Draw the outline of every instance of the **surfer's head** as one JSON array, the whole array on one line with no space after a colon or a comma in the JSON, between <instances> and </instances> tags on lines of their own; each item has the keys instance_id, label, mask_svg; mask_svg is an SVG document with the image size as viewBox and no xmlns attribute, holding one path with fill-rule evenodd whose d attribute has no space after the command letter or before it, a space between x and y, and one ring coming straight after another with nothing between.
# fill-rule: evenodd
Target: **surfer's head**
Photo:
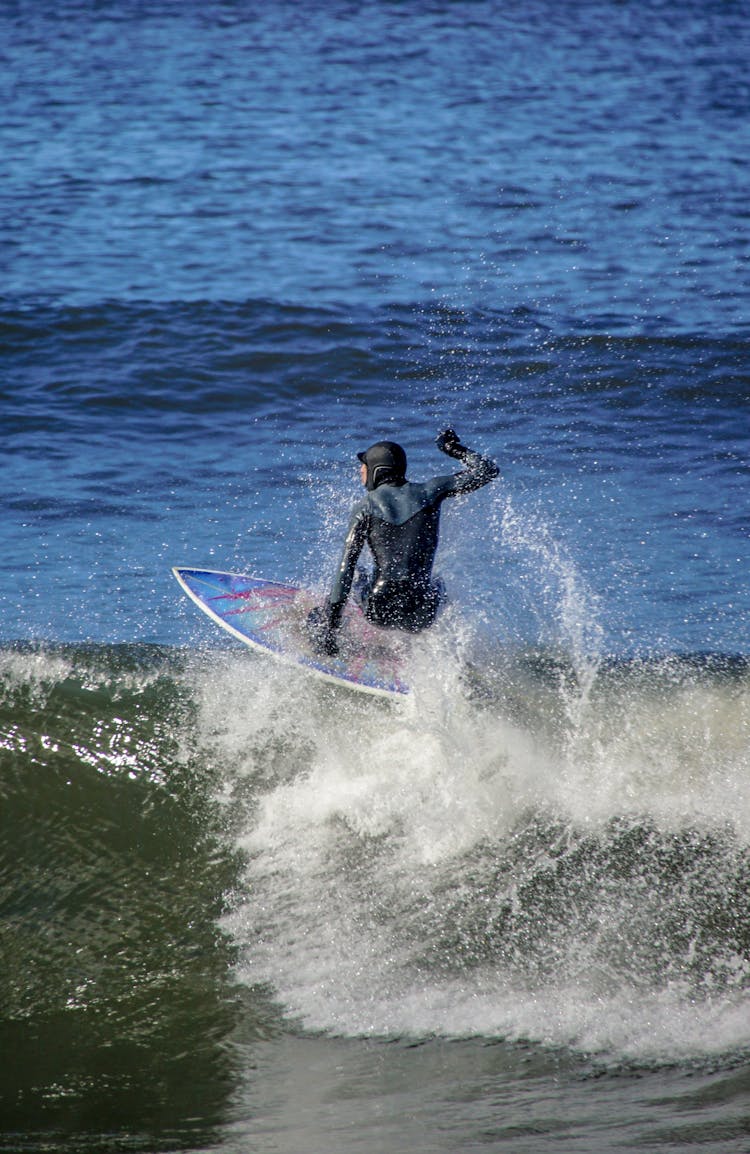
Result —
<instances>
[{"instance_id":1,"label":"surfer's head","mask_svg":"<svg viewBox=\"0 0 750 1154\"><path fill-rule=\"evenodd\" d=\"M398 443L387 441L379 441L363 452L357 454L359 460L365 467L365 474L364 481L368 490L373 490L383 483L402 485L406 478L407 458L404 450Z\"/></svg>"}]
</instances>

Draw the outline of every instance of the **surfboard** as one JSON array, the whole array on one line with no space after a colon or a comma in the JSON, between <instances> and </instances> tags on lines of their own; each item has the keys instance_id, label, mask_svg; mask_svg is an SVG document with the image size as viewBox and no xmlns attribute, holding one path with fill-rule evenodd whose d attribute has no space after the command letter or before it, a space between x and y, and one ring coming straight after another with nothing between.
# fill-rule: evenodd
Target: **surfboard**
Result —
<instances>
[{"instance_id":1,"label":"surfboard","mask_svg":"<svg viewBox=\"0 0 750 1154\"><path fill-rule=\"evenodd\" d=\"M359 691L383 697L398 698L410 692L402 674L404 660L403 639L368 622L358 605L349 603L346 607L338 637L340 652L334 657L320 656L313 651L307 635L306 622L310 610L321 603L320 595L296 586L253 576L213 570L174 567L172 572L188 597L220 627L248 646L271 657L297 666L317 676Z\"/></svg>"}]
</instances>

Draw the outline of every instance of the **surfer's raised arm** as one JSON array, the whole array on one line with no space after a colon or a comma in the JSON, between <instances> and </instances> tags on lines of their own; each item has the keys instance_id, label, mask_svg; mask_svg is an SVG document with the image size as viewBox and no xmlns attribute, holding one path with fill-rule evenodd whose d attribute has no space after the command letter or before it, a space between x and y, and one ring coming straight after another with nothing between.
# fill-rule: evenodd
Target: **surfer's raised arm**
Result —
<instances>
[{"instance_id":1,"label":"surfer's raised arm","mask_svg":"<svg viewBox=\"0 0 750 1154\"><path fill-rule=\"evenodd\" d=\"M352 514L341 560L325 605L313 610L308 619L309 638L317 652L333 657L338 651L337 631L352 587L366 618L378 626L417 633L433 624L443 600L443 584L432 576L432 568L439 537L440 508L444 499L477 490L500 474L496 462L462 445L455 431L448 427L435 438L438 449L465 466L459 473L433 477L430 481L413 483L406 480L407 455L396 442L380 441L357 455L361 463L361 479L368 492ZM375 568L371 574L356 566L365 543L369 546Z\"/></svg>"},{"instance_id":2,"label":"surfer's raised arm","mask_svg":"<svg viewBox=\"0 0 750 1154\"><path fill-rule=\"evenodd\" d=\"M499 468L493 460L461 444L457 435L452 428L447 428L436 437L437 447L448 456L459 461L466 466L465 470L453 476L454 486L450 495L470 492L480 488L499 475Z\"/></svg>"}]
</instances>

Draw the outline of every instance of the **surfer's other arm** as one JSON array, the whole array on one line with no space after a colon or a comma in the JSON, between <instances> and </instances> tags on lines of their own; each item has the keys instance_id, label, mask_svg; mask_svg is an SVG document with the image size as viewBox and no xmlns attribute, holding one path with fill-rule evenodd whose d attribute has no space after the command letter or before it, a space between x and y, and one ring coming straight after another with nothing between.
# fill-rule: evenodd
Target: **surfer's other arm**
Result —
<instances>
[{"instance_id":1,"label":"surfer's other arm","mask_svg":"<svg viewBox=\"0 0 750 1154\"><path fill-rule=\"evenodd\" d=\"M342 613L350 592L358 558L365 543L367 534L367 517L366 510L360 506L355 512L351 519L339 567L332 586L330 594L323 606L313 609L308 618L308 630L314 649L328 656L335 656L338 651L338 643L336 634L341 622Z\"/></svg>"}]
</instances>

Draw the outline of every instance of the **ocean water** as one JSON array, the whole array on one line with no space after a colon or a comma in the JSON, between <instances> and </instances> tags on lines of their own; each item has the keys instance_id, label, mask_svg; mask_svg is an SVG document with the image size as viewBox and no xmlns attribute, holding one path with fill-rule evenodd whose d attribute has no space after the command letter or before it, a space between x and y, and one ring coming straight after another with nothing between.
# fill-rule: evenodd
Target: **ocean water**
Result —
<instances>
[{"instance_id":1,"label":"ocean water","mask_svg":"<svg viewBox=\"0 0 750 1154\"><path fill-rule=\"evenodd\" d=\"M750 10L745 2L452 2L280 3L0 2L0 415L4 449L0 497L0 1148L12 1151L527 1152L690 1151L724 1154L750 1150L750 242ZM501 480L445 509L438 566L451 596L446 614L409 654L412 695L397 706L327 689L246 651L198 615L172 579L173 564L245 570L326 590L358 488L356 451L385 435L405 444L414 478L446 470L433 438L446 423L501 464Z\"/></svg>"}]
</instances>

